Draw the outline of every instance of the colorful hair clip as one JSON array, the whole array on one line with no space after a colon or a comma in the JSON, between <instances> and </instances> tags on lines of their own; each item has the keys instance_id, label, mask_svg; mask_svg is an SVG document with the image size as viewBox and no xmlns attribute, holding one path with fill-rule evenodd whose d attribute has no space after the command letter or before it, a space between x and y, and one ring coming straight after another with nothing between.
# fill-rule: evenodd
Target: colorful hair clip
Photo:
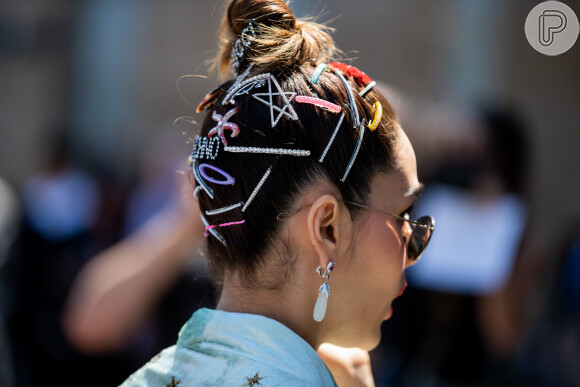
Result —
<instances>
[{"instance_id":1,"label":"colorful hair clip","mask_svg":"<svg viewBox=\"0 0 580 387\"><path fill-rule=\"evenodd\" d=\"M222 86L219 86L213 90L205 95L203 99L201 100L196 109L196 113L200 113L205 110L212 106L221 95L223 92Z\"/></svg>"},{"instance_id":2,"label":"colorful hair clip","mask_svg":"<svg viewBox=\"0 0 580 387\"><path fill-rule=\"evenodd\" d=\"M236 137L239 133L239 127L235 123L227 122L231 117L239 111L239 107L235 108L230 110L222 116L215 111L214 111L212 115L212 119L217 122L217 125L212 128L208 133L208 137L212 137L215 133L218 135L224 145L228 145L223 131L227 129L232 131L231 137Z\"/></svg>"},{"instance_id":3,"label":"colorful hair clip","mask_svg":"<svg viewBox=\"0 0 580 387\"><path fill-rule=\"evenodd\" d=\"M235 184L235 179L230 175L226 172L217 167L209 164L204 163L200 164L198 168L199 172L204 179L215 184L224 185L231 185ZM226 180L218 180L211 177L206 174L205 171L206 167L218 173L223 176Z\"/></svg>"},{"instance_id":4,"label":"colorful hair clip","mask_svg":"<svg viewBox=\"0 0 580 387\"><path fill-rule=\"evenodd\" d=\"M280 155L303 156L310 156L311 152L308 150L290 149L272 148L248 147L228 146L224 147L224 151L228 152L239 153L250 153L273 154Z\"/></svg>"},{"instance_id":5,"label":"colorful hair clip","mask_svg":"<svg viewBox=\"0 0 580 387\"><path fill-rule=\"evenodd\" d=\"M242 208L242 212L244 212L253 200L263 185L270 174L272 170L272 166L270 166L262 177Z\"/></svg>"},{"instance_id":6,"label":"colorful hair clip","mask_svg":"<svg viewBox=\"0 0 580 387\"><path fill-rule=\"evenodd\" d=\"M211 199L214 199L214 195L213 191L205 182L202 178L202 177L199 170L198 160L196 158L193 163L192 170L194 174L194 176L196 180L199 185L194 191L194 195L197 200L198 196L198 193L200 189L200 187L206 192Z\"/></svg>"},{"instance_id":7,"label":"colorful hair clip","mask_svg":"<svg viewBox=\"0 0 580 387\"><path fill-rule=\"evenodd\" d=\"M244 202L240 202L235 204L217 209L209 210L205 211L206 215L210 215L208 216L220 214L234 209L242 206Z\"/></svg>"},{"instance_id":8,"label":"colorful hair clip","mask_svg":"<svg viewBox=\"0 0 580 387\"><path fill-rule=\"evenodd\" d=\"M372 82L371 78L363 72L355 67L342 63L332 62L328 65L343 72L354 78L358 84L364 86Z\"/></svg>"},{"instance_id":9,"label":"colorful hair clip","mask_svg":"<svg viewBox=\"0 0 580 387\"><path fill-rule=\"evenodd\" d=\"M245 220L241 220L243 221L236 221L225 223L220 224L216 225L206 225L205 228L206 232L205 230L204 236L208 237L210 231L216 228L242 224L245 223Z\"/></svg>"},{"instance_id":10,"label":"colorful hair clip","mask_svg":"<svg viewBox=\"0 0 580 387\"><path fill-rule=\"evenodd\" d=\"M327 67L327 65L325 64L319 64L316 68L312 75L310 81L312 82L311 83L315 84L317 83L320 76L324 71Z\"/></svg>"},{"instance_id":11,"label":"colorful hair clip","mask_svg":"<svg viewBox=\"0 0 580 387\"><path fill-rule=\"evenodd\" d=\"M375 109L375 111L373 119L369 125L369 129L372 131L376 130L376 129L380 123L383 114L383 110L382 105L379 101L376 101L374 105Z\"/></svg>"},{"instance_id":12,"label":"colorful hair clip","mask_svg":"<svg viewBox=\"0 0 580 387\"><path fill-rule=\"evenodd\" d=\"M333 103L319 98L309 96L305 96L299 95L301 96L295 96L295 101L301 103L306 103L321 107L330 111L334 113L340 113L342 109L339 105Z\"/></svg>"},{"instance_id":13,"label":"colorful hair clip","mask_svg":"<svg viewBox=\"0 0 580 387\"><path fill-rule=\"evenodd\" d=\"M222 102L223 106L228 103L232 104L235 102L234 99L237 95L248 94L251 89L255 87L263 87L267 79L271 76L268 72L264 74L260 74L249 78L237 84L229 90Z\"/></svg>"},{"instance_id":14,"label":"colorful hair clip","mask_svg":"<svg viewBox=\"0 0 580 387\"><path fill-rule=\"evenodd\" d=\"M323 153L320 157L318 161L322 163L329 150L337 134L345 116L345 112L343 111L334 131Z\"/></svg>"},{"instance_id":15,"label":"colorful hair clip","mask_svg":"<svg viewBox=\"0 0 580 387\"><path fill-rule=\"evenodd\" d=\"M200 136L196 136L193 147L192 152L190 156L190 164L195 159L202 159L206 158L208 159L215 160L219 152L220 144L220 139L216 137L210 138Z\"/></svg>"},{"instance_id":16,"label":"colorful hair clip","mask_svg":"<svg viewBox=\"0 0 580 387\"><path fill-rule=\"evenodd\" d=\"M256 24L254 18L247 23L247 24L242 30L233 45L230 57L235 73L239 74L240 67L245 56L247 50L251 44L253 38L255 38L255 30Z\"/></svg>"},{"instance_id":17,"label":"colorful hair clip","mask_svg":"<svg viewBox=\"0 0 580 387\"><path fill-rule=\"evenodd\" d=\"M359 96L363 97L363 98L375 87L376 83L377 82L373 81L367 85L364 89L360 91Z\"/></svg>"},{"instance_id":18,"label":"colorful hair clip","mask_svg":"<svg viewBox=\"0 0 580 387\"><path fill-rule=\"evenodd\" d=\"M227 247L226 241L225 240L215 229L211 228L210 228L203 234L207 237L209 235L205 235L208 233L215 237L222 244ZM209 222L204 217L200 212L200 216L202 221L206 227L210 226Z\"/></svg>"},{"instance_id":19,"label":"colorful hair clip","mask_svg":"<svg viewBox=\"0 0 580 387\"><path fill-rule=\"evenodd\" d=\"M295 92L284 92L273 75L268 78L268 93L254 93L253 98L268 106L270 108L271 126L275 127L279 120L284 115L293 120L298 120L298 116L290 103L296 94ZM280 96L284 102L284 106L281 108L278 106L274 105L273 98L274 95ZM276 88L277 92L272 93L272 82ZM274 110L280 113L274 119ZM262 96L267 96L268 100L260 98Z\"/></svg>"},{"instance_id":20,"label":"colorful hair clip","mask_svg":"<svg viewBox=\"0 0 580 387\"><path fill-rule=\"evenodd\" d=\"M348 164L345 172L343 176L340 180L344 183L357 157L361 147L363 139L365 126L364 127L365 119L363 119L363 121L360 126L359 135L359 139L356 146L354 151Z\"/></svg>"},{"instance_id":21,"label":"colorful hair clip","mask_svg":"<svg viewBox=\"0 0 580 387\"><path fill-rule=\"evenodd\" d=\"M349 101L349 107L351 111L351 114L353 122L353 128L356 128L360 126L360 120L357 106L353 96L352 91L346 80L340 71L336 70L335 69L335 73L341 82L347 94Z\"/></svg>"}]
</instances>

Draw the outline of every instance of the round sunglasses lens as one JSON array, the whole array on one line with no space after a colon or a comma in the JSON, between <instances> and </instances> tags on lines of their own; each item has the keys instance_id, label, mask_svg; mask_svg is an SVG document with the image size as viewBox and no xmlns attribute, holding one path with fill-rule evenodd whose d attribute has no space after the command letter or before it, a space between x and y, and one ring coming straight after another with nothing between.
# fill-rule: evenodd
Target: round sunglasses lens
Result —
<instances>
[{"instance_id":1,"label":"round sunglasses lens","mask_svg":"<svg viewBox=\"0 0 580 387\"><path fill-rule=\"evenodd\" d=\"M408 260L414 261L418 259L424 251L428 244L430 240L435 222L431 216L423 216L417 220L417 225L415 226L411 235L408 247Z\"/></svg>"}]
</instances>

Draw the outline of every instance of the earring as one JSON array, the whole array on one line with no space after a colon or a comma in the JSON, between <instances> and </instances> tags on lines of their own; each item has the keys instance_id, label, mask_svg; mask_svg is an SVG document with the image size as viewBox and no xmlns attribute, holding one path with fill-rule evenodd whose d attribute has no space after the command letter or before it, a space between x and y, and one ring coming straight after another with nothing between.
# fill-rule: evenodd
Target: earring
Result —
<instances>
[{"instance_id":1,"label":"earring","mask_svg":"<svg viewBox=\"0 0 580 387\"><path fill-rule=\"evenodd\" d=\"M326 270L322 273L323 267L319 266L316 271L321 278L324 278L324 283L320 286L319 291L318 297L315 305L313 313L313 317L315 321L320 322L324 319L326 313L327 305L328 298L330 294L330 291L328 283L329 273L335 268L335 263L331 261L327 265Z\"/></svg>"}]
</instances>

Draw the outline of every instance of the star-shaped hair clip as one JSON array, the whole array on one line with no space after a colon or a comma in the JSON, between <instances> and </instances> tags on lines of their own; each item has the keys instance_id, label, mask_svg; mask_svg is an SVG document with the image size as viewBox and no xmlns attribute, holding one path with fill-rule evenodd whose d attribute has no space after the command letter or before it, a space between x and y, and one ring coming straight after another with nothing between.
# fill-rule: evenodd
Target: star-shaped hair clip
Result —
<instances>
[{"instance_id":1,"label":"star-shaped hair clip","mask_svg":"<svg viewBox=\"0 0 580 387\"><path fill-rule=\"evenodd\" d=\"M256 374L251 378L246 377L247 381L243 386L248 386L252 387L255 385L261 385L259 381L265 378L266 377L259 377L259 373L257 371Z\"/></svg>"},{"instance_id":2,"label":"star-shaped hair clip","mask_svg":"<svg viewBox=\"0 0 580 387\"><path fill-rule=\"evenodd\" d=\"M296 92L284 92L273 75L268 78L268 93L254 93L253 98L268 106L270 108L271 126L275 127L283 115L284 115L293 120L298 120L298 116L290 103L296 94ZM273 103L273 96L280 96L285 104L281 108ZM276 92L272 92L272 84L276 87ZM275 119L274 115L274 110L279 113ZM262 96L268 96L267 100L262 98Z\"/></svg>"}]
</instances>

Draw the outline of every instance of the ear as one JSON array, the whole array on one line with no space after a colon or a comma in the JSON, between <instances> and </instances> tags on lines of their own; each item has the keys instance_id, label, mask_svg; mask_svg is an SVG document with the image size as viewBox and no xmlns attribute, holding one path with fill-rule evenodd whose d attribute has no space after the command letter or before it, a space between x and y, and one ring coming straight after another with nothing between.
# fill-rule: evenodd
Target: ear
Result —
<instances>
[{"instance_id":1,"label":"ear","mask_svg":"<svg viewBox=\"0 0 580 387\"><path fill-rule=\"evenodd\" d=\"M307 223L310 240L318 256L320 266L324 267L328 264L330 256L334 256L337 249L337 245L340 239L338 223L340 216L340 207L336 198L328 193L317 198L311 206L308 214Z\"/></svg>"}]
</instances>

